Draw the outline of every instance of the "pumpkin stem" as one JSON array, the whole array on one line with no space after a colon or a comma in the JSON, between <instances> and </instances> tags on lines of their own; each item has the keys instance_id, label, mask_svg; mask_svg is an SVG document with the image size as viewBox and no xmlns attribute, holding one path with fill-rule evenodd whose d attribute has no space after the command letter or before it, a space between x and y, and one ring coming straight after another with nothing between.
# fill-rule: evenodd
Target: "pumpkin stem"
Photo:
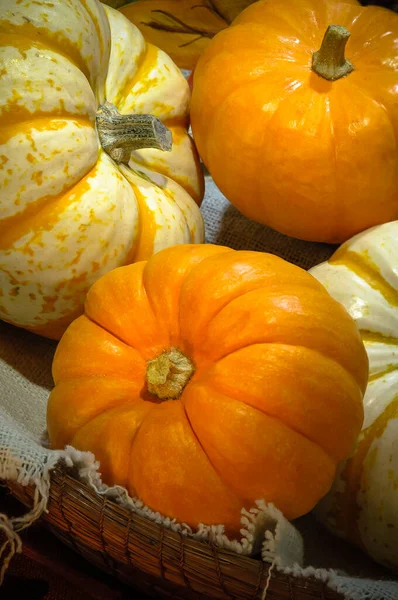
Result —
<instances>
[{"instance_id":1,"label":"pumpkin stem","mask_svg":"<svg viewBox=\"0 0 398 600\"><path fill-rule=\"evenodd\" d=\"M162 399L175 399L179 398L185 386L194 373L194 366L190 360L176 348L172 348L168 351L163 353L154 359L148 361L147 366L146 375L148 391Z\"/></svg>"},{"instance_id":2,"label":"pumpkin stem","mask_svg":"<svg viewBox=\"0 0 398 600\"><path fill-rule=\"evenodd\" d=\"M355 69L350 61L346 59L344 53L347 41L351 34L345 27L337 25L329 25L324 36L320 49L313 53L312 62L312 69L320 76L330 81L336 80L347 75Z\"/></svg>"},{"instance_id":3,"label":"pumpkin stem","mask_svg":"<svg viewBox=\"0 0 398 600\"><path fill-rule=\"evenodd\" d=\"M124 115L120 114L114 105L107 101L99 107L96 116L96 122L99 138L103 149L118 163L128 164L132 152L144 148L154 148L166 151L170 151L172 147L172 136L171 132L157 117L147 114L142 114Z\"/></svg>"}]
</instances>

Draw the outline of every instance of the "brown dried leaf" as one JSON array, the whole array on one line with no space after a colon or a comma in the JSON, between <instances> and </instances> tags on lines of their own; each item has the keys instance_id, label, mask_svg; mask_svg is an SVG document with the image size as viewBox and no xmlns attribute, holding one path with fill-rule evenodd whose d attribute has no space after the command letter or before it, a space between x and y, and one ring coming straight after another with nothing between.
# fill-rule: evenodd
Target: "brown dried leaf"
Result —
<instances>
[{"instance_id":1,"label":"brown dried leaf","mask_svg":"<svg viewBox=\"0 0 398 600\"><path fill-rule=\"evenodd\" d=\"M199 57L215 34L228 26L228 22L220 15L218 8L214 6L212 0L140 0L123 6L120 10L125 16L139 28L148 42L159 47L167 53L180 68L193 69Z\"/></svg>"}]
</instances>

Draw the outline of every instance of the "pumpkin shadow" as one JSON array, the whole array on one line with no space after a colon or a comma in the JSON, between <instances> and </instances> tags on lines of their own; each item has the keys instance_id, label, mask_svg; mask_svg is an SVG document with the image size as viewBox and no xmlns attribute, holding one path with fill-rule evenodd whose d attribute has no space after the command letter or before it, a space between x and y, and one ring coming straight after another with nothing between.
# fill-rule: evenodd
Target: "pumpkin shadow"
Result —
<instances>
[{"instance_id":1,"label":"pumpkin shadow","mask_svg":"<svg viewBox=\"0 0 398 600\"><path fill-rule=\"evenodd\" d=\"M210 233L207 237L214 243L230 247L236 250L248 250L272 253L306 270L328 259L336 249L335 245L313 242L309 242L293 238L280 233L270 228L250 220L240 213L235 207L228 203L225 207L215 236L211 235L212 224L210 228Z\"/></svg>"},{"instance_id":2,"label":"pumpkin shadow","mask_svg":"<svg viewBox=\"0 0 398 600\"><path fill-rule=\"evenodd\" d=\"M0 321L0 391L7 386L6 378L7 379L12 377L12 371L17 372L30 382L45 389L50 391L54 386L51 371L52 360L54 355L57 344L56 341L47 339L7 323ZM4 363L4 368L1 368L1 363ZM11 369L6 369L8 365Z\"/></svg>"}]
</instances>

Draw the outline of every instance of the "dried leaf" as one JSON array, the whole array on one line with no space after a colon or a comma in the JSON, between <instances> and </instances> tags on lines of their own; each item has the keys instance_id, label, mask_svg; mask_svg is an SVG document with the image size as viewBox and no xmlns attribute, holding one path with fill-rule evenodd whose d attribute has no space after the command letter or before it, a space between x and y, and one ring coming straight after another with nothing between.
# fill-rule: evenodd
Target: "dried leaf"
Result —
<instances>
[{"instance_id":1,"label":"dried leaf","mask_svg":"<svg viewBox=\"0 0 398 600\"><path fill-rule=\"evenodd\" d=\"M193 69L198 59L216 33L228 26L228 21L223 18L214 0L139 0L123 6L120 10L125 16L139 28L148 42L161 48L169 55L180 68L187 69ZM241 4L249 0L231 0L232 5ZM218 0L217 4L228 4L227 0L223 3ZM118 0L107 0L107 3L113 2Z\"/></svg>"},{"instance_id":2,"label":"dried leaf","mask_svg":"<svg viewBox=\"0 0 398 600\"><path fill-rule=\"evenodd\" d=\"M210 2L213 6L216 11L227 23L231 23L238 15L241 12L248 6L256 0L211 0Z\"/></svg>"}]
</instances>

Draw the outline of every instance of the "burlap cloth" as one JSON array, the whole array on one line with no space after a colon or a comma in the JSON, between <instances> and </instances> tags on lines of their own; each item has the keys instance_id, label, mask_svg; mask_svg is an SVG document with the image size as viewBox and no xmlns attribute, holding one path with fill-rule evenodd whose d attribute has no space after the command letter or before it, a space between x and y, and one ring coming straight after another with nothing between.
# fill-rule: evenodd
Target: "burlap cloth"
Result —
<instances>
[{"instance_id":1,"label":"burlap cloth","mask_svg":"<svg viewBox=\"0 0 398 600\"><path fill-rule=\"evenodd\" d=\"M45 509L50 482L49 473L61 456L71 465L78 465L82 479L102 493L158 522L191 536L212 540L221 546L228 547L244 554L251 554L256 549L261 550L263 560L270 562L275 569L303 576L312 575L323 580L350 600L398 600L398 582L396 577L374 563L359 551L329 534L309 515L289 524L275 507L259 503L251 512L242 514L242 539L230 541L223 534L222 527L202 527L195 531L152 512L135 499L128 498L125 490L118 488L109 489L101 483L98 465L91 453L82 454L71 448L59 453L43 447L41 441L45 428L46 403L52 384L51 363L56 344L0 322L0 479L16 480L25 485L35 485L37 490L35 506L31 512L19 519L8 519L6 515L0 515L0 528L6 533L7 541L0 550L2 565L1 578L13 554L21 550L21 540L18 533L40 516ZM207 175L206 195L202 208L206 229L207 242L222 244L237 249L249 249L274 253L306 269L328 258L334 250L332 246L313 244L291 239L246 219L230 205Z\"/></svg>"}]
</instances>

